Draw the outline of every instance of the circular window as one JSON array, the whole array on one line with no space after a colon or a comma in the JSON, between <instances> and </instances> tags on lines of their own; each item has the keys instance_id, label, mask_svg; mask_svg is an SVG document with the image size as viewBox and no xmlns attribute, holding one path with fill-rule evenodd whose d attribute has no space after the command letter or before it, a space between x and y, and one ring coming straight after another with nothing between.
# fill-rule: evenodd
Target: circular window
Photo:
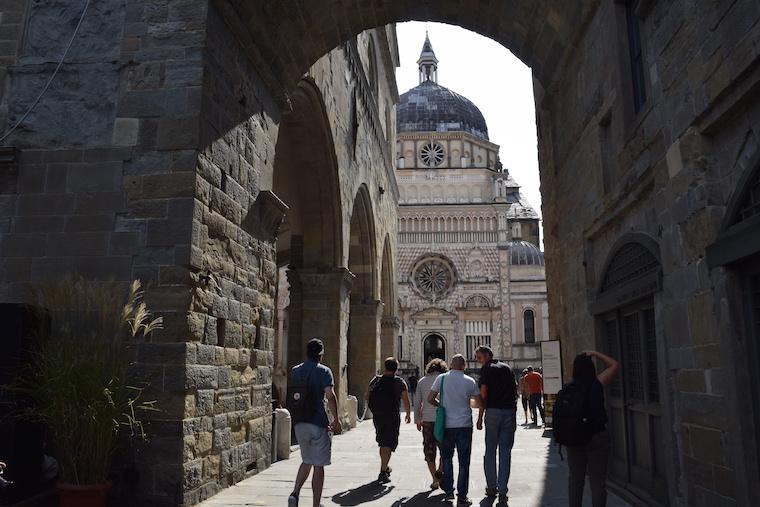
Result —
<instances>
[{"instance_id":1,"label":"circular window","mask_svg":"<svg viewBox=\"0 0 760 507\"><path fill-rule=\"evenodd\" d=\"M444 159L444 149L439 143L428 143L427 145L423 146L420 152L420 156L423 163L429 167L435 167L440 165Z\"/></svg>"},{"instance_id":2,"label":"circular window","mask_svg":"<svg viewBox=\"0 0 760 507\"><path fill-rule=\"evenodd\" d=\"M450 264L445 260L438 258L427 258L418 262L413 271L413 284L418 293L422 296L434 301L442 298L452 289L454 282L454 272Z\"/></svg>"}]
</instances>

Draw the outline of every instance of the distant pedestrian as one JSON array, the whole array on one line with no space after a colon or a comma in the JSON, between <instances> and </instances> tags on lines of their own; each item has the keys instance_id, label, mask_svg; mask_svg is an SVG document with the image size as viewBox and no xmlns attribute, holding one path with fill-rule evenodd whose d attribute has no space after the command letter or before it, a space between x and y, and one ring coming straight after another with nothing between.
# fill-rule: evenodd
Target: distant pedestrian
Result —
<instances>
[{"instance_id":1,"label":"distant pedestrian","mask_svg":"<svg viewBox=\"0 0 760 507\"><path fill-rule=\"evenodd\" d=\"M417 404L416 403L416 391L419 380L420 380L415 371L412 375L408 377L407 381L411 400L413 405Z\"/></svg>"},{"instance_id":2,"label":"distant pedestrian","mask_svg":"<svg viewBox=\"0 0 760 507\"><path fill-rule=\"evenodd\" d=\"M323 468L331 463L331 453L332 433L340 433L340 427L337 416L337 401L334 390L333 375L329 368L321 364L324 348L322 340L312 339L307 344L307 360L292 369L288 389L287 403L294 423L294 430L300 449L302 462L298 470L294 488L288 499L288 507L294 507L298 505L301 488L313 469L312 484L314 507L319 507L323 488L325 473ZM325 398L329 407L330 419L325 409Z\"/></svg>"},{"instance_id":3,"label":"distant pedestrian","mask_svg":"<svg viewBox=\"0 0 760 507\"><path fill-rule=\"evenodd\" d=\"M453 456L456 449L459 466L457 481L457 506L468 506L472 504L468 497L469 481L469 468L471 455L473 426L472 421L473 417L470 400L474 398L478 407L482 406L479 389L474 379L464 373L466 362L464 356L457 354L452 359L450 364L451 369L448 373L441 375L435 380L428 396L428 402L437 407L441 405L445 408L446 416L446 427L444 440L441 446L441 451L443 456L444 474L441 486L445 493L445 500L454 500ZM442 400L437 397L443 388Z\"/></svg>"},{"instance_id":4,"label":"distant pedestrian","mask_svg":"<svg viewBox=\"0 0 760 507\"><path fill-rule=\"evenodd\" d=\"M445 361L437 358L430 361L426 368L426 374L418 383L415 396L416 401L414 405L415 421L418 431L422 431L423 441L423 449L425 460L432 478L431 490L437 490L443 477L443 463L441 454L436 468L436 456L441 446L436 440L434 434L434 427L436 416L436 407L429 403L427 397L435 380L440 374L448 372L448 367Z\"/></svg>"},{"instance_id":5,"label":"distant pedestrian","mask_svg":"<svg viewBox=\"0 0 760 507\"><path fill-rule=\"evenodd\" d=\"M511 455L516 428L517 386L513 370L505 363L494 360L492 350L486 346L481 346L476 349L476 358L481 367L479 387L482 404L478 412L477 429L482 431L485 411L485 444L484 467L486 482L486 497L494 498L498 495L500 504L506 504L508 497L508 484L511 468ZM497 449L498 451L498 475L497 472Z\"/></svg>"},{"instance_id":6,"label":"distant pedestrian","mask_svg":"<svg viewBox=\"0 0 760 507\"><path fill-rule=\"evenodd\" d=\"M532 422L532 424L538 426L537 414L537 410L541 417L541 425L545 424L545 417L543 403L543 380L542 375L534 371L532 366L527 367L528 372L524 378L526 383L529 395L529 404Z\"/></svg>"},{"instance_id":7,"label":"distant pedestrian","mask_svg":"<svg viewBox=\"0 0 760 507\"><path fill-rule=\"evenodd\" d=\"M589 351L578 355L573 362L573 378L558 395L555 411L555 437L559 443L564 442L567 447L569 473L568 486L569 507L581 507L583 502L583 493L586 475L588 475L591 490L593 507L605 507L607 495L606 488L607 469L611 445L609 435L606 429L607 416L605 411L603 387L609 385L618 373L620 364L614 359L597 351ZM593 360L594 356L599 359L607 366L598 376Z\"/></svg>"},{"instance_id":8,"label":"distant pedestrian","mask_svg":"<svg viewBox=\"0 0 760 507\"><path fill-rule=\"evenodd\" d=\"M518 388L520 394L521 402L524 412L524 426L528 426L528 412L529 398L530 394L528 390L527 385L525 381L525 377L529 371L526 369L524 369L521 374L519 381Z\"/></svg>"},{"instance_id":9,"label":"distant pedestrian","mask_svg":"<svg viewBox=\"0 0 760 507\"><path fill-rule=\"evenodd\" d=\"M392 454L397 449L400 430L400 401L403 401L406 414L405 421L408 425L411 421L411 407L406 382L396 375L399 364L395 358L389 356L384 363L385 368L384 373L373 378L369 385L367 393L367 403L373 415L373 422L376 432L376 441L379 445L380 463L380 472L377 480L384 483L390 480L391 469L388 465Z\"/></svg>"}]
</instances>

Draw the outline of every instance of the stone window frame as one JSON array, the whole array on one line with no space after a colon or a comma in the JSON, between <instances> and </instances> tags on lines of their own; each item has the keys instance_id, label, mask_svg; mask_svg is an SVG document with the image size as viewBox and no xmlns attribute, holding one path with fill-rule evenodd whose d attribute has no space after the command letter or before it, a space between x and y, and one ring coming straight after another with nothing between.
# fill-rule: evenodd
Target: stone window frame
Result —
<instances>
[{"instance_id":1,"label":"stone window frame","mask_svg":"<svg viewBox=\"0 0 760 507\"><path fill-rule=\"evenodd\" d=\"M421 256L415 261L410 272L410 280L413 290L421 297L434 303L441 300L450 295L457 283L458 277L454 264L450 259L442 255L429 253ZM449 280L447 286L442 290L431 293L420 288L417 283L417 274L420 269L430 262L436 262L440 263L446 267L449 273Z\"/></svg>"},{"instance_id":2,"label":"stone window frame","mask_svg":"<svg viewBox=\"0 0 760 507\"><path fill-rule=\"evenodd\" d=\"M523 309L522 315L523 319L523 340L525 344L535 344L537 340L536 339L536 310L532 307L528 307ZM526 317L529 311L532 318L530 318L531 326L530 330L532 335L532 339L528 340L529 335L528 320Z\"/></svg>"},{"instance_id":3,"label":"stone window frame","mask_svg":"<svg viewBox=\"0 0 760 507\"><path fill-rule=\"evenodd\" d=\"M446 151L442 144L436 141L431 140L420 147L419 155L421 161L425 167L432 168L440 167L446 159ZM426 161L426 157L429 159L434 156L434 161ZM431 153L435 150L435 154Z\"/></svg>"},{"instance_id":4,"label":"stone window frame","mask_svg":"<svg viewBox=\"0 0 760 507\"><path fill-rule=\"evenodd\" d=\"M760 252L760 213L743 217L742 212L746 207L747 200L751 198L750 194L760 181L760 150L750 159L750 160L737 183L734 191L728 203L720 232L715 242L706 248L706 257L709 269L736 264L747 258Z\"/></svg>"}]
</instances>

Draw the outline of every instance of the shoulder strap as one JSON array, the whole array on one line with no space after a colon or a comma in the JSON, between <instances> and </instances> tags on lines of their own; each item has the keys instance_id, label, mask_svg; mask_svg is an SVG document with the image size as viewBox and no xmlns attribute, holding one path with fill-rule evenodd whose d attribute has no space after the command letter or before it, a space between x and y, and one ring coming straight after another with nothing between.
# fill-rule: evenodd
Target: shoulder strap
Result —
<instances>
[{"instance_id":1,"label":"shoulder strap","mask_svg":"<svg viewBox=\"0 0 760 507\"><path fill-rule=\"evenodd\" d=\"M444 386L444 382L447 375L448 374L443 374L441 378L440 400L439 405L442 406L443 406L443 400Z\"/></svg>"}]
</instances>

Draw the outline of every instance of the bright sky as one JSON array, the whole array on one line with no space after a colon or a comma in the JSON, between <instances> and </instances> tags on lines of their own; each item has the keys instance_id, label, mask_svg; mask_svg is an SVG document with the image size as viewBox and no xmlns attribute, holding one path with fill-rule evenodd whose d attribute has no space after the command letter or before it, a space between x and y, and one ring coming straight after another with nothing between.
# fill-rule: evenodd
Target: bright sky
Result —
<instances>
[{"instance_id":1,"label":"bright sky","mask_svg":"<svg viewBox=\"0 0 760 507\"><path fill-rule=\"evenodd\" d=\"M472 100L484 114L488 126L490 140L500 146L500 158L503 164L522 187L522 191L540 215L540 201L536 126L531 70L499 43L475 33L458 27L438 23L408 22L397 25L401 66L397 71L398 93L403 93L419 84L417 60L422 49L427 29L435 54L439 61L438 83Z\"/></svg>"}]
</instances>

